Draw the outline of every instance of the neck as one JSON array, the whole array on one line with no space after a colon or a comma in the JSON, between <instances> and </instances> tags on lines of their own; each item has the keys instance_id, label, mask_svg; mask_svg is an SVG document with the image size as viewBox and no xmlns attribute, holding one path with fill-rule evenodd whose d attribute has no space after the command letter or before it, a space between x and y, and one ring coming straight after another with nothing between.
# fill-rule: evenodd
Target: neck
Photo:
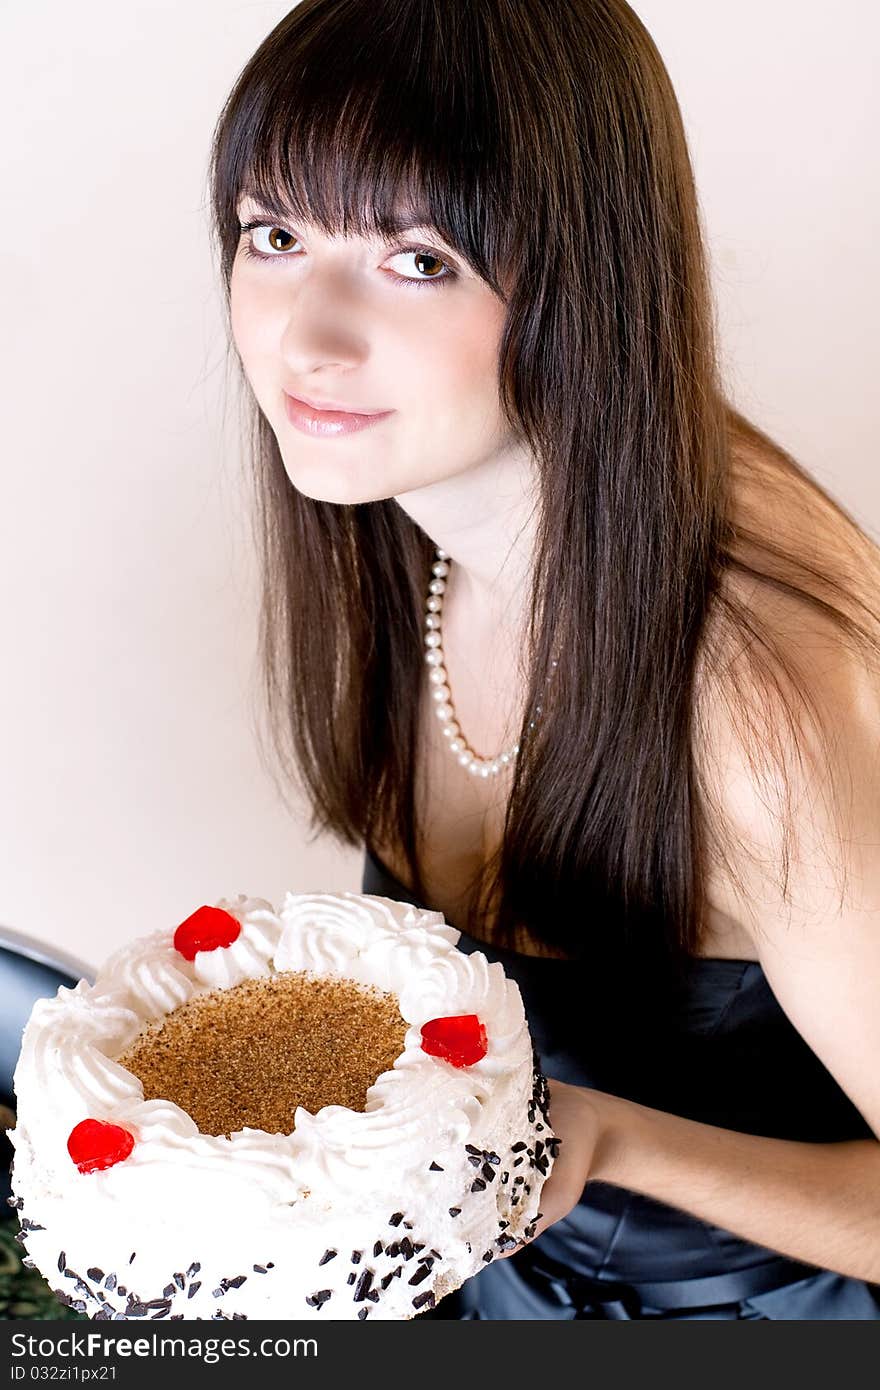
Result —
<instances>
[{"instance_id":1,"label":"neck","mask_svg":"<svg viewBox=\"0 0 880 1390\"><path fill-rule=\"evenodd\" d=\"M397 496L398 503L448 556L451 568L448 584L456 590L458 602L471 613L483 617L491 627L521 632L530 598L530 587L538 512L537 474L532 456L523 449L509 449L453 476Z\"/></svg>"}]
</instances>

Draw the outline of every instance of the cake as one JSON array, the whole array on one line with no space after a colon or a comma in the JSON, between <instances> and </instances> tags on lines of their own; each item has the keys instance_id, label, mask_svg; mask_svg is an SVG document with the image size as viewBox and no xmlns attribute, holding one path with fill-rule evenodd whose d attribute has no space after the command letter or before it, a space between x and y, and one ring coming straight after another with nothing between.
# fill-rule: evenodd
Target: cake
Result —
<instances>
[{"instance_id":1,"label":"cake","mask_svg":"<svg viewBox=\"0 0 880 1390\"><path fill-rule=\"evenodd\" d=\"M28 1259L66 1304L94 1319L413 1318L535 1232L541 1189L560 1144L550 1128L547 1084L533 1048L518 987L499 963L458 949L459 932L440 914L381 896L346 893L287 894L278 913L268 901L241 895L199 908L177 926L134 939L111 955L91 987L85 980L36 1003L25 1029L14 1081L17 1102L12 1189Z\"/></svg>"}]
</instances>

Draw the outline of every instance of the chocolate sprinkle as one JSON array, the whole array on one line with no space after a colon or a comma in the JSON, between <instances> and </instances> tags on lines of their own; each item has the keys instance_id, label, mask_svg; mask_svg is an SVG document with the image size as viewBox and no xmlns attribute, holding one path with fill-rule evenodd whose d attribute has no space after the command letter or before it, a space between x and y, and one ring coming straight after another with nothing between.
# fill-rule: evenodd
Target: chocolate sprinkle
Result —
<instances>
[{"instance_id":1,"label":"chocolate sprinkle","mask_svg":"<svg viewBox=\"0 0 880 1390\"><path fill-rule=\"evenodd\" d=\"M361 1308L358 1313L358 1318L361 1320L365 1319L368 1315L370 1310L367 1308Z\"/></svg>"},{"instance_id":2,"label":"chocolate sprinkle","mask_svg":"<svg viewBox=\"0 0 880 1390\"><path fill-rule=\"evenodd\" d=\"M323 1265L327 1263L339 1253L334 1249L327 1248L319 1261L319 1265ZM254 1266L254 1268L264 1272L259 1266Z\"/></svg>"},{"instance_id":3,"label":"chocolate sprinkle","mask_svg":"<svg viewBox=\"0 0 880 1390\"><path fill-rule=\"evenodd\" d=\"M187 1271L187 1276L191 1277L201 1269L200 1263L194 1261L189 1267Z\"/></svg>"},{"instance_id":4,"label":"chocolate sprinkle","mask_svg":"<svg viewBox=\"0 0 880 1390\"><path fill-rule=\"evenodd\" d=\"M88 1278L96 1282L100 1282L104 1277L104 1273L99 1267L89 1267L87 1271Z\"/></svg>"},{"instance_id":5,"label":"chocolate sprinkle","mask_svg":"<svg viewBox=\"0 0 880 1390\"><path fill-rule=\"evenodd\" d=\"M382 1253L384 1247L381 1240L377 1240L374 1245L373 1250L373 1254L375 1258Z\"/></svg>"},{"instance_id":6,"label":"chocolate sprinkle","mask_svg":"<svg viewBox=\"0 0 880 1390\"><path fill-rule=\"evenodd\" d=\"M195 1281L189 1287L187 1295L188 1299L192 1298L201 1286L201 1281Z\"/></svg>"},{"instance_id":7,"label":"chocolate sprinkle","mask_svg":"<svg viewBox=\"0 0 880 1390\"><path fill-rule=\"evenodd\" d=\"M131 1264L135 1258L136 1256L136 1251L133 1251L130 1257L129 1258L129 1264Z\"/></svg>"},{"instance_id":8,"label":"chocolate sprinkle","mask_svg":"<svg viewBox=\"0 0 880 1390\"><path fill-rule=\"evenodd\" d=\"M404 1212L395 1212L389 1219L388 1224L395 1227L400 1225L403 1219Z\"/></svg>"},{"instance_id":9,"label":"chocolate sprinkle","mask_svg":"<svg viewBox=\"0 0 880 1390\"><path fill-rule=\"evenodd\" d=\"M320 1309L326 1301L328 1301L332 1295L332 1290L328 1289L316 1291L313 1295L307 1296L305 1300L308 1305L316 1307Z\"/></svg>"},{"instance_id":10,"label":"chocolate sprinkle","mask_svg":"<svg viewBox=\"0 0 880 1390\"><path fill-rule=\"evenodd\" d=\"M367 1266L362 1272L358 1280L353 1293L353 1301L358 1302L363 1301L371 1286L373 1277L373 1270Z\"/></svg>"},{"instance_id":11,"label":"chocolate sprinkle","mask_svg":"<svg viewBox=\"0 0 880 1390\"><path fill-rule=\"evenodd\" d=\"M486 1189L486 1183L481 1177L477 1177L472 1184L470 1190L474 1192Z\"/></svg>"},{"instance_id":12,"label":"chocolate sprinkle","mask_svg":"<svg viewBox=\"0 0 880 1390\"><path fill-rule=\"evenodd\" d=\"M455 1217L461 1213L461 1208L453 1207L449 1208L449 1212L450 1216Z\"/></svg>"},{"instance_id":13,"label":"chocolate sprinkle","mask_svg":"<svg viewBox=\"0 0 880 1390\"><path fill-rule=\"evenodd\" d=\"M58 1260L58 1264L57 1266L60 1273L63 1273L66 1266L66 1255L63 1250L59 1255Z\"/></svg>"},{"instance_id":14,"label":"chocolate sprinkle","mask_svg":"<svg viewBox=\"0 0 880 1390\"><path fill-rule=\"evenodd\" d=\"M433 1160L429 1166L429 1171L436 1171L441 1172L445 1170Z\"/></svg>"},{"instance_id":15,"label":"chocolate sprinkle","mask_svg":"<svg viewBox=\"0 0 880 1390\"><path fill-rule=\"evenodd\" d=\"M435 1296L433 1292L429 1290L420 1294L413 1298L412 1303L415 1308L428 1307L433 1307L435 1304Z\"/></svg>"},{"instance_id":16,"label":"chocolate sprinkle","mask_svg":"<svg viewBox=\"0 0 880 1390\"><path fill-rule=\"evenodd\" d=\"M494 1257L494 1252L490 1249L483 1253L482 1260L487 1263L490 1262Z\"/></svg>"},{"instance_id":17,"label":"chocolate sprinkle","mask_svg":"<svg viewBox=\"0 0 880 1390\"><path fill-rule=\"evenodd\" d=\"M184 1275L179 1272L175 1272L173 1276L174 1282L179 1290L183 1290L185 1283Z\"/></svg>"},{"instance_id":18,"label":"chocolate sprinkle","mask_svg":"<svg viewBox=\"0 0 880 1390\"><path fill-rule=\"evenodd\" d=\"M263 1274L269 1271L264 1266L255 1264L253 1267L253 1271ZM326 1261L322 1260L318 1262L321 1264Z\"/></svg>"},{"instance_id":19,"label":"chocolate sprinkle","mask_svg":"<svg viewBox=\"0 0 880 1390\"><path fill-rule=\"evenodd\" d=\"M357 1277L356 1273L353 1271L349 1273L346 1283L350 1285L354 1283Z\"/></svg>"},{"instance_id":20,"label":"chocolate sprinkle","mask_svg":"<svg viewBox=\"0 0 880 1390\"><path fill-rule=\"evenodd\" d=\"M411 1285L416 1285L422 1282L431 1275L431 1263L422 1263L415 1273L407 1282Z\"/></svg>"},{"instance_id":21,"label":"chocolate sprinkle","mask_svg":"<svg viewBox=\"0 0 880 1390\"><path fill-rule=\"evenodd\" d=\"M363 1253L362 1251L353 1250L351 1256L351 1261L353 1264L357 1264L361 1261Z\"/></svg>"},{"instance_id":22,"label":"chocolate sprinkle","mask_svg":"<svg viewBox=\"0 0 880 1390\"><path fill-rule=\"evenodd\" d=\"M481 1170L483 1177L489 1182L494 1181L496 1175L493 1167L488 1162L483 1165Z\"/></svg>"}]
</instances>

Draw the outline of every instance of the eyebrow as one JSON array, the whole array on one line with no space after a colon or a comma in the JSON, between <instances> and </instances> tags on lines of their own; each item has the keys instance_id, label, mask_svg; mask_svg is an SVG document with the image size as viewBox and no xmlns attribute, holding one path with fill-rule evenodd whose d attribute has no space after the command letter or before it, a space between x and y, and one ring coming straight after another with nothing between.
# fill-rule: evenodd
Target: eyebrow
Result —
<instances>
[{"instance_id":1,"label":"eyebrow","mask_svg":"<svg viewBox=\"0 0 880 1390\"><path fill-rule=\"evenodd\" d=\"M444 241L448 245L435 228L427 210L415 208L402 211L396 215L392 215L389 232L383 239L391 240L403 233L416 228L430 231L436 238ZM260 211L270 216L285 220L298 220L295 213L281 201L270 197L265 197L245 188L241 192L238 202L240 203L247 199Z\"/></svg>"}]
</instances>

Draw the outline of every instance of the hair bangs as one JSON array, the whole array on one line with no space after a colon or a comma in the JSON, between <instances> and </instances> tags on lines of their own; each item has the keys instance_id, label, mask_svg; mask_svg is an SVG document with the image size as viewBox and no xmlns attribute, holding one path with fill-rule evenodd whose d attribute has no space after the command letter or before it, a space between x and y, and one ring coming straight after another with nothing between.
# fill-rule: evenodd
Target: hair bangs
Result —
<instances>
[{"instance_id":1,"label":"hair bangs","mask_svg":"<svg viewBox=\"0 0 880 1390\"><path fill-rule=\"evenodd\" d=\"M211 198L227 281L239 232L238 207L248 194L272 216L318 227L330 236L360 236L391 241L405 224L433 228L499 296L510 282L510 210L521 205L505 176L504 139L487 139L487 132L503 130L503 104L481 71L478 55L455 66L455 80L450 80L449 57L441 37L427 40L425 6L396 6L394 27L380 26L366 6L303 1L267 38L240 75L217 124L212 151ZM445 8L437 24L452 17ZM455 46L466 51L459 33ZM467 6L458 17L467 22Z\"/></svg>"}]
</instances>

